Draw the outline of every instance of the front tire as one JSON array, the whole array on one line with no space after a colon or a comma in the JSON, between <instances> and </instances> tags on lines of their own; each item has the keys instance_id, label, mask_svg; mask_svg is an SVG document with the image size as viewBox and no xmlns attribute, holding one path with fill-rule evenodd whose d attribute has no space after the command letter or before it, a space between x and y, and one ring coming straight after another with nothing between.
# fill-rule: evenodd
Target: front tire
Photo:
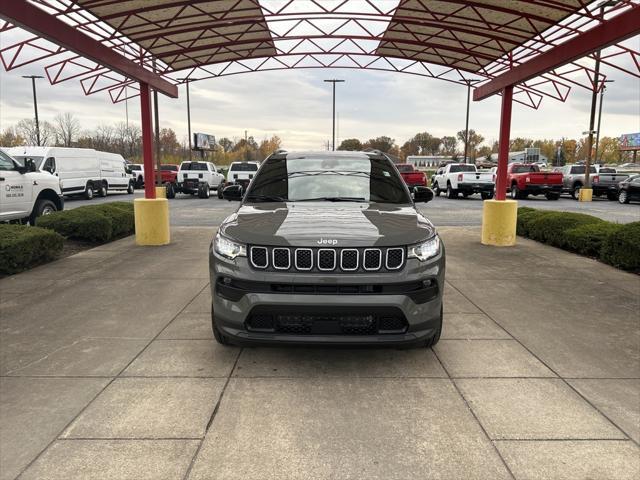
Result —
<instances>
[{"instance_id":1,"label":"front tire","mask_svg":"<svg viewBox=\"0 0 640 480\"><path fill-rule=\"evenodd\" d=\"M223 195L224 183L223 181L218 187L217 192L217 198L219 199L223 199Z\"/></svg>"},{"instance_id":2,"label":"front tire","mask_svg":"<svg viewBox=\"0 0 640 480\"><path fill-rule=\"evenodd\" d=\"M434 187L434 191L435 195L439 197L441 193L441 191L439 187L437 182L436 182Z\"/></svg>"},{"instance_id":3,"label":"front tire","mask_svg":"<svg viewBox=\"0 0 640 480\"><path fill-rule=\"evenodd\" d=\"M48 215L57 211L57 207L52 201L44 199L39 199L36 203L32 212L29 218L29 222L32 226L36 226L36 220L38 217Z\"/></svg>"},{"instance_id":4,"label":"front tire","mask_svg":"<svg viewBox=\"0 0 640 480\"><path fill-rule=\"evenodd\" d=\"M130 182L128 185L127 190L127 194L133 194L135 189L134 186L133 182Z\"/></svg>"},{"instance_id":5,"label":"front tire","mask_svg":"<svg viewBox=\"0 0 640 480\"><path fill-rule=\"evenodd\" d=\"M629 199L628 194L626 190L620 190L618 197L618 200L620 204L627 204L629 203Z\"/></svg>"},{"instance_id":6,"label":"front tire","mask_svg":"<svg viewBox=\"0 0 640 480\"><path fill-rule=\"evenodd\" d=\"M228 338L224 335L220 331L217 327L215 321L213 305L212 304L211 311L211 317L212 329L214 338L218 344L225 346L230 346L231 344Z\"/></svg>"},{"instance_id":7,"label":"front tire","mask_svg":"<svg viewBox=\"0 0 640 480\"><path fill-rule=\"evenodd\" d=\"M166 186L166 195L168 199L172 199L175 198L176 194L176 192L175 185L172 183L167 183Z\"/></svg>"}]
</instances>

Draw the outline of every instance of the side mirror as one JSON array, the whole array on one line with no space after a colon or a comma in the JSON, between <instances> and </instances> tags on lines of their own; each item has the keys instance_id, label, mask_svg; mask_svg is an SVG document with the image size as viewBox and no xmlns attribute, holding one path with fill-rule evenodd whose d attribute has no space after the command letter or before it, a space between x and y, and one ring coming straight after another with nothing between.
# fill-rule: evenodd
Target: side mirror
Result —
<instances>
[{"instance_id":1,"label":"side mirror","mask_svg":"<svg viewBox=\"0 0 640 480\"><path fill-rule=\"evenodd\" d=\"M421 202L426 203L431 201L434 197L434 192L430 188L421 186L415 186L413 192L413 197L415 202Z\"/></svg>"},{"instance_id":2,"label":"side mirror","mask_svg":"<svg viewBox=\"0 0 640 480\"><path fill-rule=\"evenodd\" d=\"M222 194L223 192L223 198L229 201L241 201L243 197L243 187L240 185L231 185L224 188Z\"/></svg>"}]
</instances>

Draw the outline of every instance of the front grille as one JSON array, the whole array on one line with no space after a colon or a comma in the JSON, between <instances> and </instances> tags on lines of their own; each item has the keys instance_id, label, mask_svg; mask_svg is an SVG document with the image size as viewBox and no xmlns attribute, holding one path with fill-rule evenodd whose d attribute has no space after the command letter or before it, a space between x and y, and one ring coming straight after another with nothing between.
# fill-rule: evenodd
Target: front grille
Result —
<instances>
[{"instance_id":1,"label":"front grille","mask_svg":"<svg viewBox=\"0 0 640 480\"><path fill-rule=\"evenodd\" d=\"M272 250L273 260L273 265L275 269L280 270L288 270L291 266L290 256L290 252L288 248L275 248Z\"/></svg>"},{"instance_id":2,"label":"front grille","mask_svg":"<svg viewBox=\"0 0 640 480\"><path fill-rule=\"evenodd\" d=\"M276 311L267 307L257 307L249 315L245 324L247 331L261 333L274 333L294 335L356 335L401 334L406 332L408 328L408 323L400 310L394 308L378 307L372 307L367 309L353 308L342 309L339 313L328 311L321 307L317 307L312 310L308 308L299 310L283 311Z\"/></svg>"},{"instance_id":3,"label":"front grille","mask_svg":"<svg viewBox=\"0 0 640 480\"><path fill-rule=\"evenodd\" d=\"M388 272L397 271L404 267L406 260L405 248L401 247L377 248L304 248L249 246L249 263L255 269L273 271L333 272L334 271L355 273L380 272Z\"/></svg>"},{"instance_id":4,"label":"front grille","mask_svg":"<svg viewBox=\"0 0 640 480\"><path fill-rule=\"evenodd\" d=\"M318 249L318 268L323 271L333 271L336 267L336 251L332 249Z\"/></svg>"}]
</instances>

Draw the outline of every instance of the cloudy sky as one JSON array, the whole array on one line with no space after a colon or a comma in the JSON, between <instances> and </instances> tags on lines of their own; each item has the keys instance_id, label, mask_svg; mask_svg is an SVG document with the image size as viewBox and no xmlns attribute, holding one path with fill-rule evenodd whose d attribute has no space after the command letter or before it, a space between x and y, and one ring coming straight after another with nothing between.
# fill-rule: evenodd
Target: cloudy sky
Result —
<instances>
[{"instance_id":1,"label":"cloudy sky","mask_svg":"<svg viewBox=\"0 0 640 480\"><path fill-rule=\"evenodd\" d=\"M451 135L464 128L466 88L456 84L404 74L333 69L329 70L298 70L252 73L218 78L191 84L192 130L221 136L241 138L246 130L258 140L275 134L282 138L284 146L289 149L319 149L331 137L331 85L324 83L322 79L339 78L347 81L337 87L337 110L339 114L339 139L356 137L363 140L386 134L400 144L418 132L427 131L437 136ZM534 110L515 103L513 115L512 135L536 138L576 138L588 128L590 92L576 87L565 104L545 97L540 110ZM78 82L72 80L52 87L45 79L38 82L39 115L42 120L52 120L59 112L73 112L80 121L84 129L92 129L101 124L111 124L125 120L125 103L112 104L106 92L85 97ZM640 131L640 81L616 71L604 70L614 82L606 92L603 113L602 135L612 136ZM20 75L43 74L42 70L35 66L7 72L0 68L0 130L10 127L21 119L34 116L30 82ZM494 97L478 103L472 103L470 127L481 133L489 146L498 136L500 98ZM160 126L173 128L181 140L187 137L185 87L180 87L180 99L160 98ZM129 118L131 122L139 122L139 106L137 98L129 101Z\"/></svg>"}]
</instances>

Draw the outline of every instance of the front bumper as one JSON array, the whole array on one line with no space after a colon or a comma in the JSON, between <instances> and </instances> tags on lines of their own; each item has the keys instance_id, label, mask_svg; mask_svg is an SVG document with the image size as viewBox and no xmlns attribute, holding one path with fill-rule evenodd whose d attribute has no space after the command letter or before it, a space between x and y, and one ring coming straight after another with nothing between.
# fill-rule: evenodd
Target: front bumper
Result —
<instances>
[{"instance_id":1,"label":"front bumper","mask_svg":"<svg viewBox=\"0 0 640 480\"><path fill-rule=\"evenodd\" d=\"M210 252L210 270L212 301L216 327L234 342L240 344L263 343L355 345L410 344L421 342L433 336L441 321L445 266L443 246L440 254L432 260L423 263L411 258L401 271L392 273L347 274L343 273L314 274L257 271L250 268L246 258L238 258L234 261L219 258ZM379 326L348 334L333 331L333 327L344 319L370 319L374 324L388 318L388 314L404 320L403 329L384 330ZM280 329L282 318L321 319L321 328L316 324L303 333L298 332L299 328ZM256 314L271 315L274 327L263 331L253 328L253 320ZM411 290L408 286L422 284L424 288Z\"/></svg>"}]
</instances>

